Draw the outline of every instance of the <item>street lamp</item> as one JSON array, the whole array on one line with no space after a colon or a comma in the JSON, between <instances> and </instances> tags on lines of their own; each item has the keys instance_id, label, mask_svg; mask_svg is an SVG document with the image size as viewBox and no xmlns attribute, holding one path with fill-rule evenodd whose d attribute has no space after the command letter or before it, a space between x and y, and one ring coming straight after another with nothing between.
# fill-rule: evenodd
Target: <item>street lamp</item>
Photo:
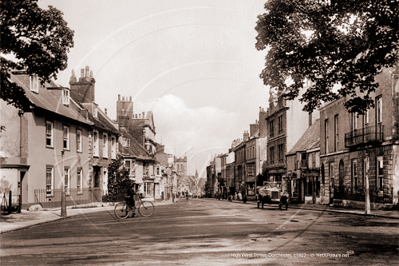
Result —
<instances>
[{"instance_id":1,"label":"street lamp","mask_svg":"<svg viewBox=\"0 0 399 266\"><path fill-rule=\"evenodd\" d=\"M66 206L66 201L65 184L65 178L64 161L64 151L61 151L62 163L62 171L61 169L62 176L61 174L62 179L62 183L63 189L62 187L61 204L61 217L65 218L67 217Z\"/></svg>"}]
</instances>

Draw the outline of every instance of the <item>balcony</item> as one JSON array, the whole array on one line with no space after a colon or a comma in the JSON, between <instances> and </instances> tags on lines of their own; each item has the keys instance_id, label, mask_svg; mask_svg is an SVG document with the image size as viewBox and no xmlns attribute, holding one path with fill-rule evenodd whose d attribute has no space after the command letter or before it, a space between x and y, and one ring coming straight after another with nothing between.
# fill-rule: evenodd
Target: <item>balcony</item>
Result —
<instances>
[{"instance_id":1,"label":"balcony","mask_svg":"<svg viewBox=\"0 0 399 266\"><path fill-rule=\"evenodd\" d=\"M357 129L348 133L345 134L345 147L353 147L363 145L383 142L383 134L384 126L380 124L376 125L378 126L373 126L365 127L361 129Z\"/></svg>"}]
</instances>

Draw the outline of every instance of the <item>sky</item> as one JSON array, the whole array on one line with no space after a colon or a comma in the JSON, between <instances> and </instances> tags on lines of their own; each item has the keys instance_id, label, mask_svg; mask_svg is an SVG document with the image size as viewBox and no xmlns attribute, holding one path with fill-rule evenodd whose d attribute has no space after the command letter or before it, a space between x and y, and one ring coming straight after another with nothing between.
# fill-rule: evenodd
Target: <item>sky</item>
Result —
<instances>
[{"instance_id":1,"label":"sky","mask_svg":"<svg viewBox=\"0 0 399 266\"><path fill-rule=\"evenodd\" d=\"M132 96L134 103L134 113L153 111L156 133L156 141L165 145L167 151L177 156L188 156L188 174L194 174L197 169L200 177L206 177L206 167L215 155L228 152L233 140L242 138L244 130L249 130L249 125L259 118L259 107L267 108L269 93L259 76L264 67L266 51L256 51L255 44L257 16L264 13L263 7L266 0L167 0L39 0L39 6L46 9L49 4L62 11L69 27L74 31L74 46L68 55L68 68L58 74L57 83L63 86L69 86L69 80L73 68L79 78L81 69L89 65L95 79L95 101L101 109L107 108L108 116L112 119L116 119L116 102L119 94L126 97Z\"/></svg>"}]
</instances>

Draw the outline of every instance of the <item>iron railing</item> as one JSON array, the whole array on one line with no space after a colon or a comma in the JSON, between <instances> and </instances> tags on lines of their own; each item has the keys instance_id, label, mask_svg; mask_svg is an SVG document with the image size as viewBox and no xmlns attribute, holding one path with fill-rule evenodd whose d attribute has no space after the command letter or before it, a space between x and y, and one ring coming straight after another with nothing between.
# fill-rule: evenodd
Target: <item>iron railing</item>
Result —
<instances>
[{"instance_id":1,"label":"iron railing","mask_svg":"<svg viewBox=\"0 0 399 266\"><path fill-rule=\"evenodd\" d=\"M345 147L352 147L360 145L374 143L378 142L382 142L384 138L383 134L384 128L384 126L380 124L376 125L378 126L370 126L359 129L357 129L345 134Z\"/></svg>"},{"instance_id":2,"label":"iron railing","mask_svg":"<svg viewBox=\"0 0 399 266\"><path fill-rule=\"evenodd\" d=\"M334 191L334 199L348 200L359 201L365 201L365 191L361 189L358 190L353 192L352 193L350 188L344 189L345 188L339 189L338 187L338 189ZM393 189L390 190L386 189L383 190L383 196L377 194L379 193L375 190L371 189L370 192L370 202L375 203L393 203Z\"/></svg>"},{"instance_id":3,"label":"iron railing","mask_svg":"<svg viewBox=\"0 0 399 266\"><path fill-rule=\"evenodd\" d=\"M102 202L102 193L101 188L84 188L80 189L76 188L74 189L69 189L66 193L66 202L67 206L92 203L95 202ZM49 191L45 189L34 189L35 204L40 204L44 208L54 208L61 207L61 198L63 190L61 189L54 189Z\"/></svg>"}]
</instances>

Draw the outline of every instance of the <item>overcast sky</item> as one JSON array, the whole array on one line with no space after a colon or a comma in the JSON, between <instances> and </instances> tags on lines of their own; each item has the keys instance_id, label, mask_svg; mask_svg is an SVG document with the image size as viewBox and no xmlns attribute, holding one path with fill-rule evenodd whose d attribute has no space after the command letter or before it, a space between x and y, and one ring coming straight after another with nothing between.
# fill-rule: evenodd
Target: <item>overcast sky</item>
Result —
<instances>
[{"instance_id":1,"label":"overcast sky","mask_svg":"<svg viewBox=\"0 0 399 266\"><path fill-rule=\"evenodd\" d=\"M81 68L87 65L93 70L96 81L96 102L102 110L107 108L110 119L116 119L116 101L119 93L123 96L132 96L134 100L134 113L153 111L156 130L156 140L164 145L177 156L187 154L189 174L194 174L196 169L201 177L206 177L205 167L214 155L227 152L233 139L242 138L243 130L249 130L249 124L258 119L259 106L266 108L268 99L268 91L259 76L264 66L265 52L255 50L256 24L257 16L264 12L263 6L266 0L179 0L91 0L40 0L39 5L43 8L51 5L62 11L69 27L75 31L74 40L74 48L69 52L68 69L59 74L56 82L63 86L68 86L72 68L79 77Z\"/></svg>"}]
</instances>

